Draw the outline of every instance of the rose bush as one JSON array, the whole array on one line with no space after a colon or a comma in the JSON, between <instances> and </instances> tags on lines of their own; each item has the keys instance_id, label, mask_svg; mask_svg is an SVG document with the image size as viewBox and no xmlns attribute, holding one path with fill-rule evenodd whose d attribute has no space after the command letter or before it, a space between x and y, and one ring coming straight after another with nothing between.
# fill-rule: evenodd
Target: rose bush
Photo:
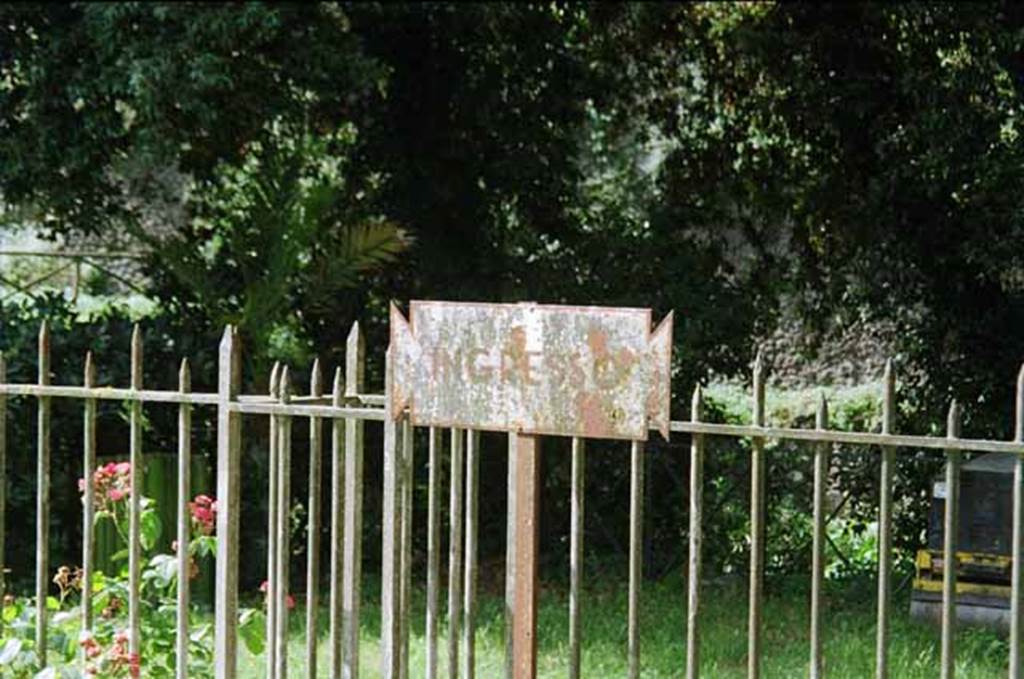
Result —
<instances>
[{"instance_id":1,"label":"rose bush","mask_svg":"<svg viewBox=\"0 0 1024 679\"><path fill-rule=\"evenodd\" d=\"M115 574L95 572L92 578L93 631L89 634L81 629L81 568L65 565L58 568L53 580L60 592L59 597L49 597L48 668L39 670L34 643L36 607L34 598L5 597L2 609L3 628L0 632L0 676L13 679L87 678L172 677L176 668L177 554L152 553L162 529L154 501L141 497L140 540L144 556L140 597L141 654L130 654L128 646L128 549L122 549L112 557L119 565ZM131 466L127 461L100 466L89 481L95 493L96 521L111 521L123 543L127 545L129 513ZM191 578L198 574L201 561L211 559L216 554L216 499L200 494L188 504L191 532L188 548ZM213 676L213 626L208 616L195 609L190 614L189 647L189 674L193 676ZM264 645L264 613L251 608L240 610L240 636L253 654L262 652ZM79 479L79 491L84 494L87 480ZM178 552L177 540L172 545L172 552Z\"/></svg>"}]
</instances>

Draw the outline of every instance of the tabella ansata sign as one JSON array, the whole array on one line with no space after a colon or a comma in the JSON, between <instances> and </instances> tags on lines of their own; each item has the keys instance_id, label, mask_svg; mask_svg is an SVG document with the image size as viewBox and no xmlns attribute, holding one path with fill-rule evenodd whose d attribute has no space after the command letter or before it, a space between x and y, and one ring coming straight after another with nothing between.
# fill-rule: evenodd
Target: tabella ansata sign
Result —
<instances>
[{"instance_id":1,"label":"tabella ansata sign","mask_svg":"<svg viewBox=\"0 0 1024 679\"><path fill-rule=\"evenodd\" d=\"M656 429L668 438L672 336L672 314L668 315L653 333L649 309L556 306L531 304L487 304L411 301L408 321L393 304L391 308L392 413L399 414L408 405L414 425L448 426L538 434L646 440L649 429Z\"/></svg>"}]
</instances>

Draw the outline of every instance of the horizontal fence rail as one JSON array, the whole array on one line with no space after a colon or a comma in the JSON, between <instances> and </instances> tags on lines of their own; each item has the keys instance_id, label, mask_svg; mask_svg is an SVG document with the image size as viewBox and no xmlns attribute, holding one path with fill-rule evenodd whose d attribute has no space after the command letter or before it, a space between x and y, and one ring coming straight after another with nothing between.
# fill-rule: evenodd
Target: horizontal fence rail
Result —
<instances>
[{"instance_id":1,"label":"horizontal fence rail","mask_svg":"<svg viewBox=\"0 0 1024 679\"><path fill-rule=\"evenodd\" d=\"M37 384L8 384L4 359L0 353L0 595L4 594L6 424L11 398L28 397L37 403L36 645L39 667L46 666L49 516L52 399L80 400L83 408L83 546L82 628L88 633L94 623L91 609L96 503L90 480L96 469L97 402L105 400L128 402L131 464L128 639L132 654L140 648L142 429L146 406L177 405L177 554L176 677L187 677L190 593L188 583L190 458L194 407L217 408L217 536L215 614L215 666L218 679L236 677L238 650L239 513L243 416L269 418L266 661L268 677L288 677L288 652L292 431L295 417L309 421L308 509L305 583L307 639L303 651L307 671L338 679L359 677L365 422L381 422L384 436L381 566L381 674L398 679L410 676L413 507L415 462L423 459L427 468L425 675L473 678L477 672L476 657L480 452L479 431L429 428L428 449L417 452L408 415L390 412L389 394L365 393L365 343L356 325L348 337L345 365L334 372L330 394L325 393L320 363L313 364L309 394L294 395L289 367L274 365L268 395L241 395L240 350L236 329L227 328L220 347L218 391L211 393L192 392L190 366L183 360L176 390L142 388L142 332L132 333L130 388L96 386L96 357L88 354L82 386L51 385L50 328L44 323L39 334ZM1008 441L962 438L960 430L961 408L951 403L945 437L894 433L895 374L888 363L880 393L883 409L881 433L829 430L828 407L822 396L813 428L777 427L765 423L764 364L759 357L754 366L751 425L703 422L703 392L694 389L690 420L672 420L670 431L690 436L687 586L685 675L690 679L700 676L702 546L705 445L708 435L751 439L751 511L747 675L759 678L763 656L763 606L766 440L790 440L812 444L814 480L808 670L810 677L824 677L822 586L826 518L824 500L832 445L872 446L881 449L876 654L876 676L887 677L891 588L892 483L897 452L902 449L942 451L946 461L945 564L954 562L961 452L1015 453L1009 673L1019 679L1021 664L1021 553L1024 548L1024 368L1018 378L1014 439ZM517 441L509 437L505 672L509 676L533 676L531 669L515 661L517 644L537 644L515 621L536 619L535 593L515 591L511 582L514 569L533 567L517 558L517 547L537 538L523 531L538 502L532 490L514 487L517 466L535 475L539 467L539 441ZM629 564L626 657L629 677L642 674L640 599L646 449L642 440L630 443ZM585 441L574 438L572 445L568 676L585 676L580 621L587 604L581 599ZM955 570L946 567L942 587L940 675L952 678L955 665ZM328 608L326 666L317 670L317 605L322 598ZM447 551L447 648L439 649L442 624L442 552ZM449 537L442 545L441 519L447 481ZM319 563L321 533L327 535L330 564ZM330 574L330 592L318 590L322 572ZM325 482L330 505L319 504ZM448 439L447 475L443 466L446 434Z\"/></svg>"}]
</instances>

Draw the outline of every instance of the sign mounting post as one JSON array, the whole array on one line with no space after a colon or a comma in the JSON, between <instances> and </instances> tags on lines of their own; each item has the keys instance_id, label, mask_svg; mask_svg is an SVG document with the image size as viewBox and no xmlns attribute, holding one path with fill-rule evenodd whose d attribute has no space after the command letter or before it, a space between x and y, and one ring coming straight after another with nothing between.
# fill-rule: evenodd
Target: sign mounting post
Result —
<instances>
[{"instance_id":1,"label":"sign mounting post","mask_svg":"<svg viewBox=\"0 0 1024 679\"><path fill-rule=\"evenodd\" d=\"M512 304L489 304L411 301L408 321L393 303L390 311L392 372L388 391L392 415L398 417L408 408L413 425L504 431L516 433L515 506L516 524L514 589L513 672L516 679L533 679L536 674L536 601L540 436L647 440L649 429L655 429L668 439L673 315L669 314L652 333L650 309Z\"/></svg>"}]
</instances>

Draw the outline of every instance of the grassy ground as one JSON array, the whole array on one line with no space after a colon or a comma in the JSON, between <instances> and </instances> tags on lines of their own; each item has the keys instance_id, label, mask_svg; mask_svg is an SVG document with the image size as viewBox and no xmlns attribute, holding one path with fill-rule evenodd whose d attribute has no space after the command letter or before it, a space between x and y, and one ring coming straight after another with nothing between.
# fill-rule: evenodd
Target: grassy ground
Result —
<instances>
[{"instance_id":1,"label":"grassy ground","mask_svg":"<svg viewBox=\"0 0 1024 679\"><path fill-rule=\"evenodd\" d=\"M825 616L825 660L828 677L859 678L873 676L875 632L874 585L870 580L831 588L827 593ZM685 588L680 580L647 584L641 600L641 661L644 677L682 677L685 657ZM746 672L746 584L739 580L707 587L703 594L702 675L717 678L744 677ZM763 673L768 677L799 677L807 675L809 598L800 584L769 582L766 600ZM583 677L620 677L626 675L626 589L606 587L590 589L583 598ZM938 675L938 629L909 620L908 592L900 591L894 599L895 614L891 623L890 677L930 679ZM542 595L539 622L539 676L564 677L567 669L567 598L564 592L547 591ZM959 632L957 639L957 676L965 679L1005 676L1007 644L994 633L972 629ZM477 676L500 677L504 667L502 601L494 595L484 595L481 601L477 648ZM379 610L374 602L366 602L363 613L362 676L378 677ZM425 659L423 597L420 591L415 601L411 661L412 676L422 676ZM292 616L289 668L293 676L306 676L302 614ZM263 659L243 652L240 663L241 676L263 676ZM324 674L329 654L321 634L319 661ZM442 676L446 676L446 647L441 639ZM326 628L325 614L320 625Z\"/></svg>"}]
</instances>

